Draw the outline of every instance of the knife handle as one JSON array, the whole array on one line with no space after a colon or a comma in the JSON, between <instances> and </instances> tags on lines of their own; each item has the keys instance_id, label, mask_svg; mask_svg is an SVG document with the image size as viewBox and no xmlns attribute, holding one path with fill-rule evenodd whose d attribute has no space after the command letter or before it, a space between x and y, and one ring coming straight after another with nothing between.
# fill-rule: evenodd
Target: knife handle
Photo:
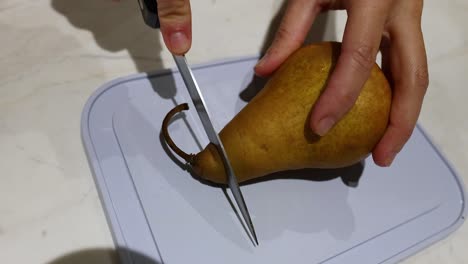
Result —
<instances>
[{"instance_id":1,"label":"knife handle","mask_svg":"<svg viewBox=\"0 0 468 264\"><path fill-rule=\"evenodd\" d=\"M138 0L138 1L143 18L145 22L149 27L154 28L160 28L160 24L158 15L157 6L157 0Z\"/></svg>"}]
</instances>

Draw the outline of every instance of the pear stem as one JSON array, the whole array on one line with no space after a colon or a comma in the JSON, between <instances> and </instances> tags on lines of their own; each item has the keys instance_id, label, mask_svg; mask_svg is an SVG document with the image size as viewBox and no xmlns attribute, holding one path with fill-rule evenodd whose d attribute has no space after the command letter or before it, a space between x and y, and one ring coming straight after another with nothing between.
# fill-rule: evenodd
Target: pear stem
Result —
<instances>
[{"instance_id":1,"label":"pear stem","mask_svg":"<svg viewBox=\"0 0 468 264\"><path fill-rule=\"evenodd\" d=\"M162 126L162 130L163 136L166 142L171 149L188 163L191 164L195 155L193 154L188 154L180 149L174 142L170 136L168 130L168 126L170 121L173 117L176 114L189 109L187 102L182 104L178 105L169 111L166 115L163 121Z\"/></svg>"}]
</instances>

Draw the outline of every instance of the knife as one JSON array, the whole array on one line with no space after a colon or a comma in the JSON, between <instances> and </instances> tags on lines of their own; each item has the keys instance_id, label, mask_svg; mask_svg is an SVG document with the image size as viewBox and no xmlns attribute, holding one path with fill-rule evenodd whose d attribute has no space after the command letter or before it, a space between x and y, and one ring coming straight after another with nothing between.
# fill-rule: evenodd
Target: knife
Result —
<instances>
[{"instance_id":1,"label":"knife","mask_svg":"<svg viewBox=\"0 0 468 264\"><path fill-rule=\"evenodd\" d=\"M226 174L228 177L228 185L233 195L239 209L250 233L249 234L254 241L256 245L258 245L258 241L252 221L233 169L228 158L224 147L211 121L211 117L206 106L204 98L184 55L172 55L185 84L210 142L215 145L219 153L222 158ZM159 28L160 25L157 10L157 0L138 0L145 23L152 28Z\"/></svg>"}]
</instances>

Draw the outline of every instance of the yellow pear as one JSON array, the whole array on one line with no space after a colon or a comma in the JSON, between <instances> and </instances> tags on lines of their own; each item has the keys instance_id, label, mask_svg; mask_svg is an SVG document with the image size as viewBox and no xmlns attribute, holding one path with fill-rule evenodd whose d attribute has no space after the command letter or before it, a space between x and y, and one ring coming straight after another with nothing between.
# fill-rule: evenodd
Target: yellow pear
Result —
<instances>
[{"instance_id":1,"label":"yellow pear","mask_svg":"<svg viewBox=\"0 0 468 264\"><path fill-rule=\"evenodd\" d=\"M309 116L317 99L323 90L340 54L341 42L324 42L303 46L291 55L270 78L263 89L220 131L219 135L239 182L255 179L275 172L308 168L339 168L354 164L368 157L387 128L391 104L391 89L387 80L379 66L375 64L352 109L323 137L314 134L309 125ZM177 147L171 139L167 131L168 122L173 115L188 108L187 104L182 104L173 109L167 115L163 123L163 134L169 146L192 166L194 172L203 179L214 183L225 184L227 180L222 161L215 146L210 144L198 154L186 154Z\"/></svg>"}]
</instances>

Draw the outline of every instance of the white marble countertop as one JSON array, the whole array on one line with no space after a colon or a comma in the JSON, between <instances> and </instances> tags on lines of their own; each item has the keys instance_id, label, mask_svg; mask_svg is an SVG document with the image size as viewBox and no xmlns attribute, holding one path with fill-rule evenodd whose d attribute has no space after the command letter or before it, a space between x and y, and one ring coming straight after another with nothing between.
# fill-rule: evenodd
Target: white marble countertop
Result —
<instances>
[{"instance_id":1,"label":"white marble countertop","mask_svg":"<svg viewBox=\"0 0 468 264\"><path fill-rule=\"evenodd\" d=\"M172 58L163 45L158 33L146 27L142 22L136 1L48 0L27 1L23 0L1 0L0 5L0 201L0 258L2 263L114 263L113 242L81 142L80 133L80 116L84 103L97 87L112 79L138 72L173 67ZM468 109L466 105L468 76L468 0L425 1L423 24L430 66L430 83L420 120L436 144L453 164L461 176L468 182L468 123L466 119ZM256 54L261 49L271 21L281 4L280 0L257 1L254 8L249 0L227 1L193 0L194 32L193 47L189 54L191 64L225 58ZM458 231L439 243L408 259L404 263L468 263L468 227L465 223ZM326 39L341 39L345 18L342 12L329 17L326 21L327 30L322 32Z\"/></svg>"}]
</instances>

